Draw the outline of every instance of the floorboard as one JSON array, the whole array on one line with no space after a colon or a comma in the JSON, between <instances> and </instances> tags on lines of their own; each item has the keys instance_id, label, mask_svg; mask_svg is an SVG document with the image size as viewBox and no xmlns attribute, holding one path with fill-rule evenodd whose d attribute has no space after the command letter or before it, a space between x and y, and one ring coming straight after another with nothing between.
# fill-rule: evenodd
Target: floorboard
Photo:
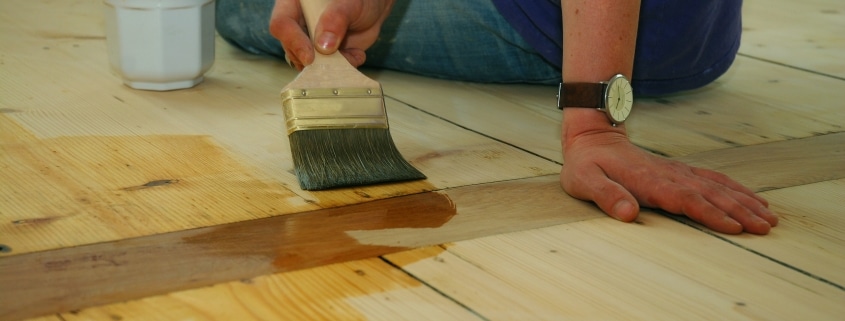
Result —
<instances>
[{"instance_id":1,"label":"floorboard","mask_svg":"<svg viewBox=\"0 0 845 321\"><path fill-rule=\"evenodd\" d=\"M600 218L546 228L463 241L446 247L446 251L433 256L431 252L404 252L386 257L420 279L446 293L489 320L511 320L515 319L554 320L564 317L575 320L714 320L794 320L798 319L837 320L845 313L845 291L773 261L658 215L644 213L635 224L623 224L608 218Z\"/></svg>"},{"instance_id":2,"label":"floorboard","mask_svg":"<svg viewBox=\"0 0 845 321\"><path fill-rule=\"evenodd\" d=\"M62 313L62 319L68 321L95 320L246 320L478 320L482 319L399 270L376 258L324 266L312 269L245 279L194 290L184 291L69 313Z\"/></svg>"},{"instance_id":3,"label":"floorboard","mask_svg":"<svg viewBox=\"0 0 845 321\"><path fill-rule=\"evenodd\" d=\"M753 251L777 261L845 291L845 256L845 218L842 214L842 197L845 193L845 180L839 179L764 192L762 196L772 200L771 208L780 215L780 223L770 237L757 238L747 235L727 236L724 238L742 247Z\"/></svg>"},{"instance_id":4,"label":"floorboard","mask_svg":"<svg viewBox=\"0 0 845 321\"><path fill-rule=\"evenodd\" d=\"M824 75L841 80L845 80L845 67L842 63L842 56L845 51L845 39L841 35L841 30L845 30L845 3L831 0L787 1L745 0L744 5L744 31L741 52L745 55L783 65Z\"/></svg>"}]
</instances>

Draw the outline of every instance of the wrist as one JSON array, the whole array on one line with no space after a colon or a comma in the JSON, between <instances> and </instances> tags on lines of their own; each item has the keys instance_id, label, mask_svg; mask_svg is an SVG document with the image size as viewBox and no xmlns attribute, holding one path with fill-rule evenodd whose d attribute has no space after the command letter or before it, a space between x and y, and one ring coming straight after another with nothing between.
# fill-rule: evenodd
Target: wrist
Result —
<instances>
[{"instance_id":1,"label":"wrist","mask_svg":"<svg viewBox=\"0 0 845 321\"><path fill-rule=\"evenodd\" d=\"M561 130L561 141L565 149L567 142L585 134L606 133L613 133L619 135L627 136L625 125L621 124L615 126L610 122L605 114L597 109L583 108L563 108L563 118Z\"/></svg>"}]
</instances>

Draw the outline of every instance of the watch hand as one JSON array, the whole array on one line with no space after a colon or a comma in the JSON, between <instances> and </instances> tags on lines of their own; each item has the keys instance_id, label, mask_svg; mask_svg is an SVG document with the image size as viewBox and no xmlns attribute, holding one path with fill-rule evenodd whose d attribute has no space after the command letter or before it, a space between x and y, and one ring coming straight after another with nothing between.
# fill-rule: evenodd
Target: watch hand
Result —
<instances>
[{"instance_id":1,"label":"watch hand","mask_svg":"<svg viewBox=\"0 0 845 321\"><path fill-rule=\"evenodd\" d=\"M617 88L617 107L621 101L622 98L621 93L619 88Z\"/></svg>"}]
</instances>

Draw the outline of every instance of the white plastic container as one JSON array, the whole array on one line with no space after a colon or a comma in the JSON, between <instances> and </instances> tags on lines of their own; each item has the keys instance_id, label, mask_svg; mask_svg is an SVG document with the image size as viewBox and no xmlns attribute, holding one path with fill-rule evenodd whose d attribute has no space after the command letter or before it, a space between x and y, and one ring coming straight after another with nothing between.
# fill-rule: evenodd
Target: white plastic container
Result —
<instances>
[{"instance_id":1,"label":"white plastic container","mask_svg":"<svg viewBox=\"0 0 845 321\"><path fill-rule=\"evenodd\" d=\"M111 67L122 79L127 86L138 89L162 91L189 88L202 82L205 74L213 64L214 58L215 23L214 18L214 0L104 0L106 9L105 20L106 36Z\"/></svg>"}]
</instances>

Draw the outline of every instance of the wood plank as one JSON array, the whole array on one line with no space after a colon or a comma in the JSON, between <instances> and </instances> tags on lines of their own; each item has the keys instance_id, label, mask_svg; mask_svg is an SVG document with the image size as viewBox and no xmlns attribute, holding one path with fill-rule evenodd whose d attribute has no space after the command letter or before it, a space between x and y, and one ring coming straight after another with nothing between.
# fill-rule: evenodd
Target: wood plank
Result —
<instances>
[{"instance_id":1,"label":"wood plank","mask_svg":"<svg viewBox=\"0 0 845 321\"><path fill-rule=\"evenodd\" d=\"M459 242L432 257L432 251L412 251L388 255L387 258L423 281L446 293L489 320L524 319L538 320L581 319L670 320L745 320L750 319L773 320L839 320L845 311L845 292L777 263L658 215L644 212L636 224L621 224L609 218L600 218L534 230L499 235Z\"/></svg>"},{"instance_id":2,"label":"wood plank","mask_svg":"<svg viewBox=\"0 0 845 321\"><path fill-rule=\"evenodd\" d=\"M38 317L26 319L26 321L66 321L63 319L58 315L49 315L47 316Z\"/></svg>"},{"instance_id":3,"label":"wood plank","mask_svg":"<svg viewBox=\"0 0 845 321\"><path fill-rule=\"evenodd\" d=\"M845 268L845 232L845 218L840 215L842 203L841 195L845 195L843 184L845 177L845 133L838 133L781 142L706 152L685 156L680 159L694 165L723 171L752 189L757 191L770 202L770 208L780 216L780 223L767 237L757 237L750 235L725 235L717 234L685 218L676 218L705 232L775 260L842 288L845 284L841 271Z\"/></svg>"},{"instance_id":4,"label":"wood plank","mask_svg":"<svg viewBox=\"0 0 845 321\"><path fill-rule=\"evenodd\" d=\"M374 258L285 273L276 274L215 285L211 287L173 293L61 314L63 320L203 320L480 320L480 318L378 258Z\"/></svg>"},{"instance_id":5,"label":"wood plank","mask_svg":"<svg viewBox=\"0 0 845 321\"><path fill-rule=\"evenodd\" d=\"M840 78L845 78L845 67L842 63L842 58L845 51L845 38L842 37L841 30L845 30L845 3L840 1L818 0L801 1L775 0L746 0L744 4L743 14L744 20L744 32L740 53Z\"/></svg>"},{"instance_id":6,"label":"wood plank","mask_svg":"<svg viewBox=\"0 0 845 321\"><path fill-rule=\"evenodd\" d=\"M519 147L548 159L561 162L560 127L562 116L555 106L555 94L558 87L514 84L504 85L471 83L430 78L404 73L386 70L367 72L373 77L382 82L386 95L404 103L472 130Z\"/></svg>"},{"instance_id":7,"label":"wood plank","mask_svg":"<svg viewBox=\"0 0 845 321\"><path fill-rule=\"evenodd\" d=\"M841 290L845 290L845 252L845 218L842 214L843 198L845 191L845 178L765 192L761 194L772 201L771 208L780 215L780 225L772 231L772 235L762 238L752 237L748 235L724 236L727 240L793 267L815 277L838 286Z\"/></svg>"},{"instance_id":8,"label":"wood plank","mask_svg":"<svg viewBox=\"0 0 845 321\"><path fill-rule=\"evenodd\" d=\"M569 196L560 188L558 175L547 176L451 189L444 191L456 205L457 215L441 226L424 231L405 228L396 228L357 230L351 230L346 233L360 243L377 246L400 246L412 248L463 240L497 234L567 223L605 216L591 203L576 200Z\"/></svg>"},{"instance_id":9,"label":"wood plank","mask_svg":"<svg viewBox=\"0 0 845 321\"><path fill-rule=\"evenodd\" d=\"M692 165L715 170L725 173L755 191L764 191L837 179L845 178L845 141L845 132L779 142L743 147L709 151L675 158Z\"/></svg>"},{"instance_id":10,"label":"wood plank","mask_svg":"<svg viewBox=\"0 0 845 321\"><path fill-rule=\"evenodd\" d=\"M753 145L841 132L845 123L845 113L838 101L845 100L845 82L781 66L742 57L738 57L728 74L718 79L712 84L697 91L651 99L640 99L637 111L629 126L629 134L635 143L647 149L670 156L681 156L716 149Z\"/></svg>"},{"instance_id":11,"label":"wood plank","mask_svg":"<svg viewBox=\"0 0 845 321\"><path fill-rule=\"evenodd\" d=\"M703 89L657 98L642 98L637 100L636 110L627 123L630 137L634 143L662 155L679 156L710 150L767 143L843 131L845 112L838 102L845 101L845 82L739 56L729 73ZM384 83L388 95L410 105L480 133L520 147L546 158L560 162L560 113L554 106L557 87L547 86L480 84L433 79L390 71L383 71L373 76Z\"/></svg>"}]
</instances>

